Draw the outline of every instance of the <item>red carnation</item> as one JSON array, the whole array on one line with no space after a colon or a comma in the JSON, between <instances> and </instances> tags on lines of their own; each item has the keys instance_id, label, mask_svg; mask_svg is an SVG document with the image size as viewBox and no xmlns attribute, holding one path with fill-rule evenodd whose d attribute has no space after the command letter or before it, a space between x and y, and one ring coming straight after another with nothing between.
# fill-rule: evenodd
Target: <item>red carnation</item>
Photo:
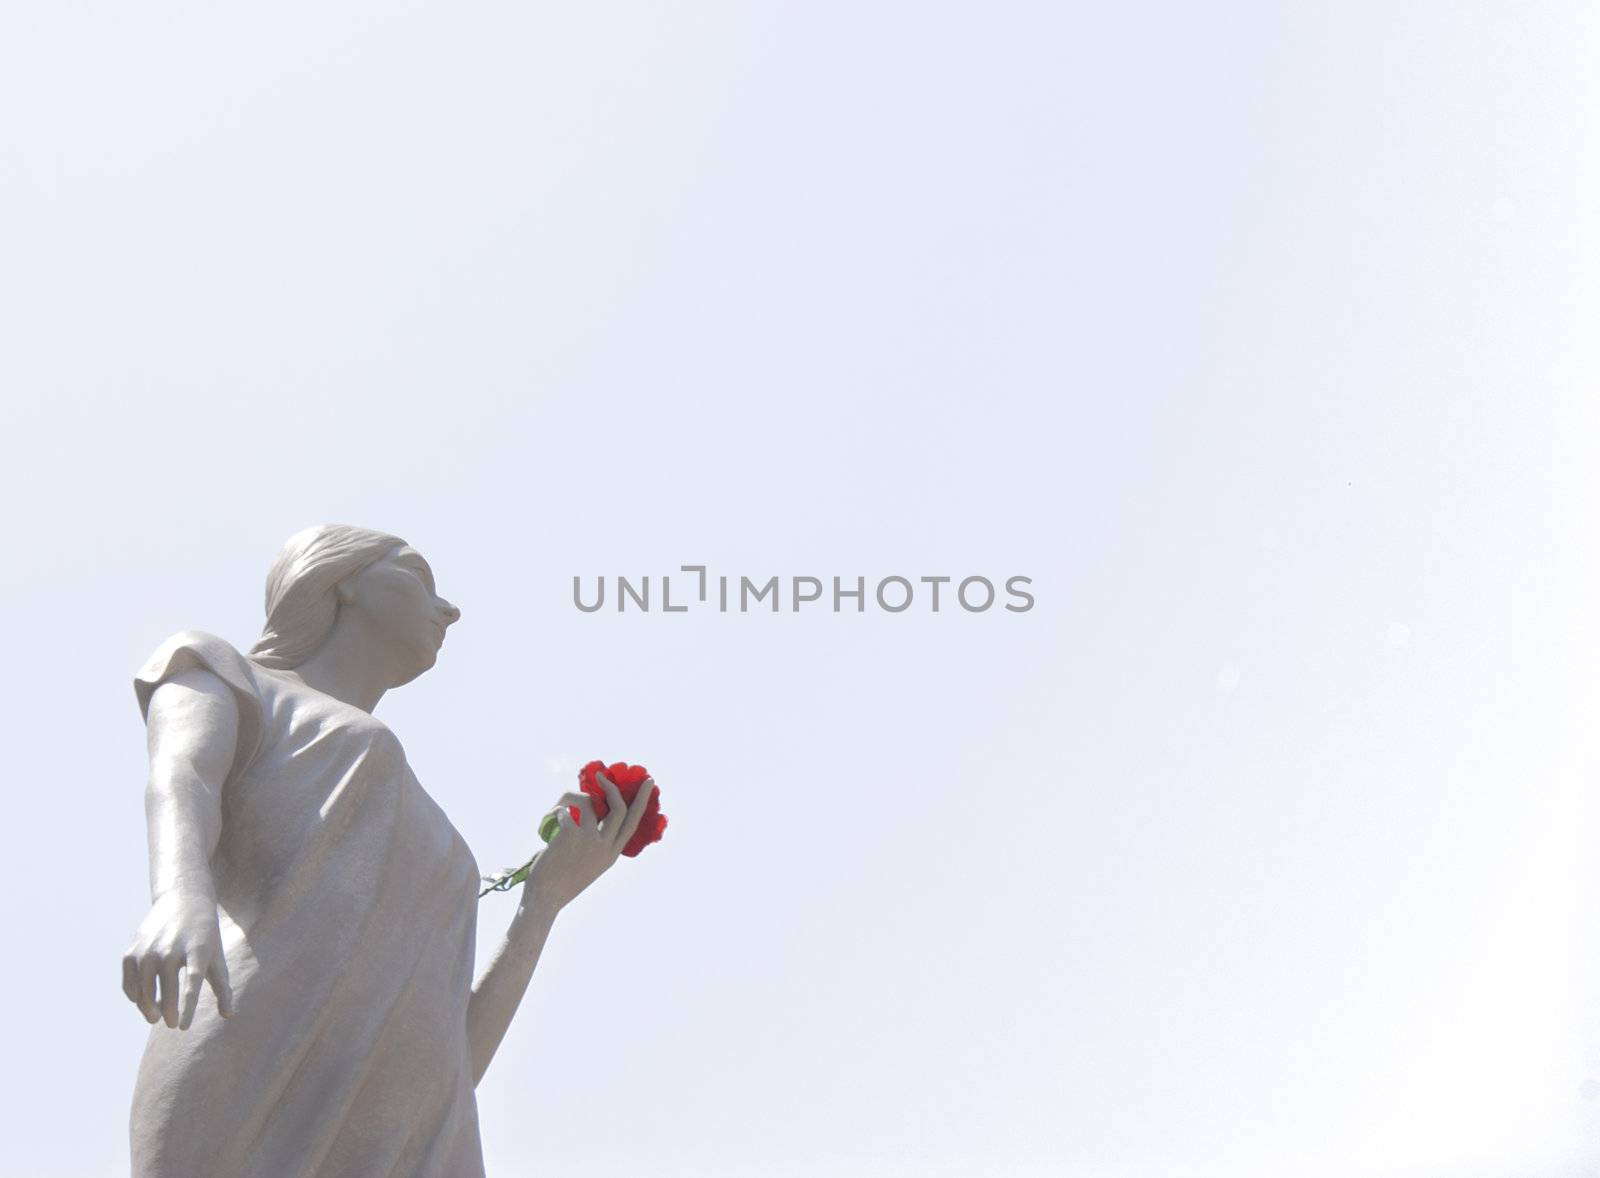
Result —
<instances>
[{"instance_id":1,"label":"red carnation","mask_svg":"<svg viewBox=\"0 0 1600 1178\"><path fill-rule=\"evenodd\" d=\"M618 789L626 805L631 806L649 773L644 766L620 762L607 766L599 760L588 762L579 772L580 790L591 798L596 819L604 819L610 809L604 787L597 780L596 774L601 771ZM645 812L635 832L622 850L622 855L635 856L647 845L660 840L668 824L667 816L660 812L660 790L658 785L650 795Z\"/></svg>"}]
</instances>

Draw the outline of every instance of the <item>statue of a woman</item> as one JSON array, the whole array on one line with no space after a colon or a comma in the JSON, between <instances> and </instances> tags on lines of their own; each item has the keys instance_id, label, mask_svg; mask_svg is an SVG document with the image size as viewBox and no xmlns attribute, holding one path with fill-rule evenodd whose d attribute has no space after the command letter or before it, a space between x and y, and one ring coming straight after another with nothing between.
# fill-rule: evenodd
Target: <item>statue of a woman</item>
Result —
<instances>
[{"instance_id":1,"label":"statue of a woman","mask_svg":"<svg viewBox=\"0 0 1600 1178\"><path fill-rule=\"evenodd\" d=\"M140 1178L290 1178L361 1175L460 1177L483 1174L474 1092L522 997L556 914L614 863L639 824L654 784L646 781L630 809L607 780L608 816L598 822L586 794L567 794L553 807L560 829L535 862L504 941L484 975L472 982L479 868L464 841L412 772L395 734L371 714L383 694L430 669L458 609L436 594L431 569L419 553L397 537L345 526L318 526L291 537L267 578L265 632L246 657L217 637L191 630L165 641L134 679L148 730L150 773L146 802L153 904L123 962L125 992L154 1026L141 1061L130 1120L133 1172Z\"/></svg>"}]
</instances>

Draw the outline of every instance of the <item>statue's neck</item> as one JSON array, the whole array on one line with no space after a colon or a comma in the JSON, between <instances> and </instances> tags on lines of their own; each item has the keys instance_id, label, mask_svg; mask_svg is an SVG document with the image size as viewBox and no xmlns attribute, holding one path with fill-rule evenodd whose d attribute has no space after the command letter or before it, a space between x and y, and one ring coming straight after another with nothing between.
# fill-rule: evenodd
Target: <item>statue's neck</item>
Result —
<instances>
[{"instance_id":1,"label":"statue's neck","mask_svg":"<svg viewBox=\"0 0 1600 1178\"><path fill-rule=\"evenodd\" d=\"M289 672L314 689L368 713L373 711L386 691L395 681L386 660L381 656L381 645L367 636L356 634L357 626L347 624L342 617L316 652Z\"/></svg>"}]
</instances>

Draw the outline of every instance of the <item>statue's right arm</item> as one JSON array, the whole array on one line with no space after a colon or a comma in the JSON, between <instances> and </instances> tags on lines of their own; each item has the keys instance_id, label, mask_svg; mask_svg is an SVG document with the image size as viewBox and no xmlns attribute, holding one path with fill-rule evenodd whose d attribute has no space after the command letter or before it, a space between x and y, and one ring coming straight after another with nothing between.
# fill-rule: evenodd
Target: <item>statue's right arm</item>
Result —
<instances>
[{"instance_id":1,"label":"statue's right arm","mask_svg":"<svg viewBox=\"0 0 1600 1178\"><path fill-rule=\"evenodd\" d=\"M232 1000L221 938L210 861L221 831L221 792L235 756L239 725L238 707L228 686L213 672L198 668L177 672L155 688L146 713L150 770L145 796L152 905L123 960L123 989L149 1022L185 1029L190 1025L203 983L210 981L223 1017L232 1015ZM187 971L181 995L177 984L180 965Z\"/></svg>"}]
</instances>

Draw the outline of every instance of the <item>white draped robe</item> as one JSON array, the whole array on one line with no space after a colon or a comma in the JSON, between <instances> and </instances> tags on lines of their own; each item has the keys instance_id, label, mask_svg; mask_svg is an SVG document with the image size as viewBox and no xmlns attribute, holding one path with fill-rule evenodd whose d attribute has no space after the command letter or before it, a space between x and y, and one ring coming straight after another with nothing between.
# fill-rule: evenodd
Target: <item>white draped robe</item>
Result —
<instances>
[{"instance_id":1,"label":"white draped robe","mask_svg":"<svg viewBox=\"0 0 1600 1178\"><path fill-rule=\"evenodd\" d=\"M472 1178L483 1175L466 1019L472 981L478 868L463 839L414 776L399 742L381 720L252 662L218 637L190 630L165 641L134 679L142 714L157 684L184 668L207 668L231 687L240 715L237 755L221 795L221 836L211 861L236 1014L224 1021L207 985L190 1029L152 1028L138 1074L130 1122L135 1178Z\"/></svg>"}]
</instances>

